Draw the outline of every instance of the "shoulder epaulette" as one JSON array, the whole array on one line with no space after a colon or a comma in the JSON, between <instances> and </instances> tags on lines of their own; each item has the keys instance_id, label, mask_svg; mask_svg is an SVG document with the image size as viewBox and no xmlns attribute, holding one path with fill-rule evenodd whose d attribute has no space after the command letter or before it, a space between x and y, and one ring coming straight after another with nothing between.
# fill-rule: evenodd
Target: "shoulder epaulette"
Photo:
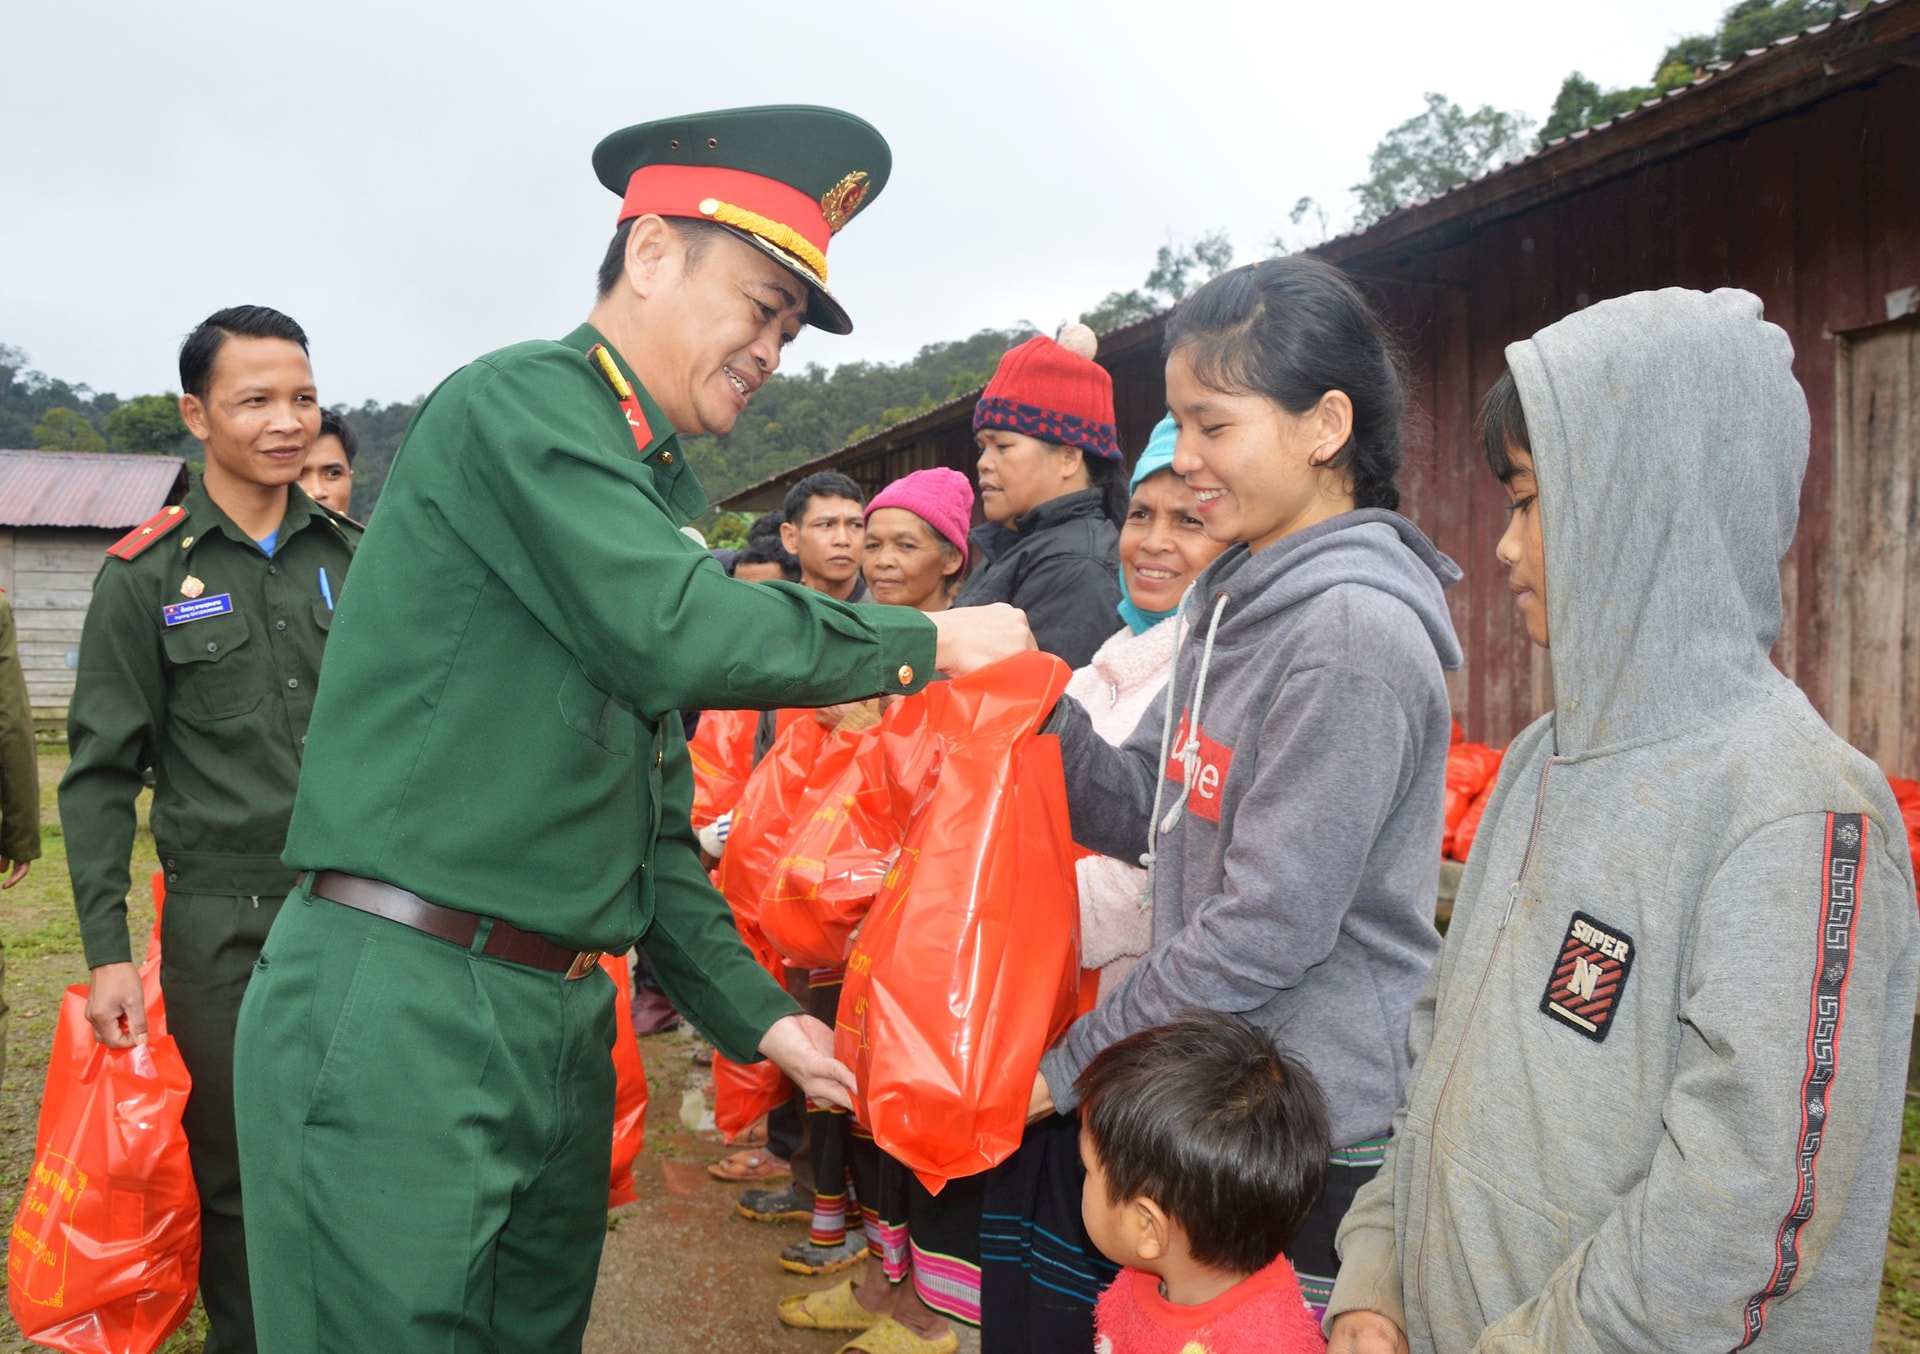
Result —
<instances>
[{"instance_id":1,"label":"shoulder epaulette","mask_svg":"<svg viewBox=\"0 0 1920 1354\"><path fill-rule=\"evenodd\" d=\"M363 533L366 529L365 524L316 501L316 505L333 522L337 525L345 525Z\"/></svg>"},{"instance_id":2,"label":"shoulder epaulette","mask_svg":"<svg viewBox=\"0 0 1920 1354\"><path fill-rule=\"evenodd\" d=\"M188 514L182 506L170 505L130 532L107 549L107 555L124 560L132 560L171 531L186 521Z\"/></svg>"}]
</instances>

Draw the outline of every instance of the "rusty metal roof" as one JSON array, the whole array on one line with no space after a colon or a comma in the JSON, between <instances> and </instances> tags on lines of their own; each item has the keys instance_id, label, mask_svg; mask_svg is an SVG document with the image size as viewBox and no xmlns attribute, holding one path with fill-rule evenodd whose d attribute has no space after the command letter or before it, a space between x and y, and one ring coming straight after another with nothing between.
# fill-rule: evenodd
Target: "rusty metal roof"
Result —
<instances>
[{"instance_id":1,"label":"rusty metal roof","mask_svg":"<svg viewBox=\"0 0 1920 1354\"><path fill-rule=\"evenodd\" d=\"M185 488L185 462L180 457L119 454L0 450L0 527L85 527L126 530L145 522Z\"/></svg>"}]
</instances>

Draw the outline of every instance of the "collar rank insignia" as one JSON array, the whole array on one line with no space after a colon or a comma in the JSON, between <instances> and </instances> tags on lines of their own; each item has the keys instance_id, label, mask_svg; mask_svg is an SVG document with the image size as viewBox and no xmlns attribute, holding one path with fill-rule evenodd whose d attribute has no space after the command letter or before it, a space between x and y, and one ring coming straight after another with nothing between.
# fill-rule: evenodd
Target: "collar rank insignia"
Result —
<instances>
[{"instance_id":1,"label":"collar rank insignia","mask_svg":"<svg viewBox=\"0 0 1920 1354\"><path fill-rule=\"evenodd\" d=\"M180 587L181 594L188 599L194 599L199 597L203 594L205 587L204 583L195 576L188 575L183 581Z\"/></svg>"},{"instance_id":2,"label":"collar rank insignia","mask_svg":"<svg viewBox=\"0 0 1920 1354\"><path fill-rule=\"evenodd\" d=\"M1596 1043L1606 1040L1634 958L1634 942L1627 934L1604 924L1587 913L1575 911L1558 952L1538 1009Z\"/></svg>"}]
</instances>

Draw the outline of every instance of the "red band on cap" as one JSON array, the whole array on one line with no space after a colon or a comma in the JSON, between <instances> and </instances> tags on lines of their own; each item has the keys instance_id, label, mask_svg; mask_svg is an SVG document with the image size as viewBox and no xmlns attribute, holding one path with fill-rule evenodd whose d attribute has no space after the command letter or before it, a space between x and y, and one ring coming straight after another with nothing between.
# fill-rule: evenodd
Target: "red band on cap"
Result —
<instances>
[{"instance_id":1,"label":"red band on cap","mask_svg":"<svg viewBox=\"0 0 1920 1354\"><path fill-rule=\"evenodd\" d=\"M649 165L634 171L624 196L618 223L644 214L696 218L712 215L699 209L702 202L711 199L747 210L791 229L824 253L832 236L820 204L796 188L773 179L734 169L684 165Z\"/></svg>"}]
</instances>

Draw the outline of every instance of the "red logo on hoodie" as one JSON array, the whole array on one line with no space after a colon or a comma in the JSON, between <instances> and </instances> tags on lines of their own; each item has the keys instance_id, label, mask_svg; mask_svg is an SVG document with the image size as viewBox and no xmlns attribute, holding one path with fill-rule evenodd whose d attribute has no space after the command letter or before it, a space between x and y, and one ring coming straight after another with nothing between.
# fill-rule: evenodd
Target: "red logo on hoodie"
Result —
<instances>
[{"instance_id":1,"label":"red logo on hoodie","mask_svg":"<svg viewBox=\"0 0 1920 1354\"><path fill-rule=\"evenodd\" d=\"M1186 805L1189 811L1217 825L1220 821L1220 796L1233 759L1233 750L1211 738L1203 728L1199 733L1197 775ZM1166 774L1169 781L1180 786L1186 784L1186 767L1181 755L1189 736L1187 712L1183 712L1170 750Z\"/></svg>"}]
</instances>

